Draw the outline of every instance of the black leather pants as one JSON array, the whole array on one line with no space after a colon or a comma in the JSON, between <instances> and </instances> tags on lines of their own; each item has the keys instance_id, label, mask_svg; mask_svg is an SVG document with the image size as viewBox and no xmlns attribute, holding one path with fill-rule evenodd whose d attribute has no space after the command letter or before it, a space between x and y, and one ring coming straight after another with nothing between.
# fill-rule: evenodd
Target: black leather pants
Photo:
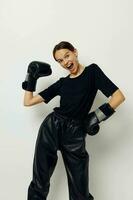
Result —
<instances>
[{"instance_id":1,"label":"black leather pants","mask_svg":"<svg viewBox=\"0 0 133 200\"><path fill-rule=\"evenodd\" d=\"M36 143L34 159L33 168L33 178L29 186L28 191L28 200L46 200L47 196L49 192L50 182L50 178L53 173L58 159L57 154L57 150L60 150L62 155L67 175L68 182L69 196L69 200L93 200L93 196L89 192L89 184L88 180L89 180L88 172L89 156L86 150L85 145L85 141L86 133L83 132L80 122L69 118L58 115L54 111L47 116L42 123L39 130L38 137Z\"/></svg>"}]
</instances>

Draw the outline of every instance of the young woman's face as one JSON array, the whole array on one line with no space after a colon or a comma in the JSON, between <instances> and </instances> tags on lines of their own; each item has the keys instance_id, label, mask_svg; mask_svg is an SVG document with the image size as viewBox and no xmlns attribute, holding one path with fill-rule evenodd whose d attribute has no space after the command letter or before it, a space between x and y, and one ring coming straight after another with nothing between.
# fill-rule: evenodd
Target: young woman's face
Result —
<instances>
[{"instance_id":1,"label":"young woman's face","mask_svg":"<svg viewBox=\"0 0 133 200\"><path fill-rule=\"evenodd\" d=\"M70 49L59 49L61 50L57 50L55 53L55 57L57 62L64 68L70 71L70 73L75 73L77 71L79 64L77 57L78 53L77 55L77 51L76 49L73 51L68 50Z\"/></svg>"}]
</instances>

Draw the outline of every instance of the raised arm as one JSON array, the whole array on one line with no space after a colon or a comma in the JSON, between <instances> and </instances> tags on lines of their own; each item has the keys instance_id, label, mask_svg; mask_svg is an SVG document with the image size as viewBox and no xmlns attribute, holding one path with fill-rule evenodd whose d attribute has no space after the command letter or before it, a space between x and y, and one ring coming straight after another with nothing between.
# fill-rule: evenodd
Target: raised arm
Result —
<instances>
[{"instance_id":1,"label":"raised arm","mask_svg":"<svg viewBox=\"0 0 133 200\"><path fill-rule=\"evenodd\" d=\"M26 90L24 94L24 98L23 105L26 106L30 106L35 105L40 103L45 102L44 98L43 98L39 95L34 95L33 97L33 92L27 91Z\"/></svg>"}]
</instances>

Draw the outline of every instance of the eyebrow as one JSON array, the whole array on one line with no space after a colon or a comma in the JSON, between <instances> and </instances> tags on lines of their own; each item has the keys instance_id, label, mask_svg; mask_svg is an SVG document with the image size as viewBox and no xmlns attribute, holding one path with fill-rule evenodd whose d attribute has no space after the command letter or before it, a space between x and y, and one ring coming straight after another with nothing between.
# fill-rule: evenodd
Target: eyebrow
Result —
<instances>
[{"instance_id":1,"label":"eyebrow","mask_svg":"<svg viewBox=\"0 0 133 200\"><path fill-rule=\"evenodd\" d=\"M68 50L64 55L64 56L68 53L70 52ZM60 58L56 60L58 61L62 59L60 59Z\"/></svg>"}]
</instances>

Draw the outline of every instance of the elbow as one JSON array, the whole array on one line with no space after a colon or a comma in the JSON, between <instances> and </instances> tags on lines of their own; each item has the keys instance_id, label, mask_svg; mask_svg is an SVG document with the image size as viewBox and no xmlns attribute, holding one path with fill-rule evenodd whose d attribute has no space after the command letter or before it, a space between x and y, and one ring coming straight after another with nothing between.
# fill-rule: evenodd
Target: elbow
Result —
<instances>
[{"instance_id":1,"label":"elbow","mask_svg":"<svg viewBox=\"0 0 133 200\"><path fill-rule=\"evenodd\" d=\"M31 106L30 102L23 102L23 106L27 107Z\"/></svg>"},{"instance_id":2,"label":"elbow","mask_svg":"<svg viewBox=\"0 0 133 200\"><path fill-rule=\"evenodd\" d=\"M25 107L28 107L30 105L26 103L23 103L24 108Z\"/></svg>"},{"instance_id":3,"label":"elbow","mask_svg":"<svg viewBox=\"0 0 133 200\"><path fill-rule=\"evenodd\" d=\"M119 103L119 105L123 103L125 101L125 97L123 96L124 97L120 98Z\"/></svg>"},{"instance_id":4,"label":"elbow","mask_svg":"<svg viewBox=\"0 0 133 200\"><path fill-rule=\"evenodd\" d=\"M119 104L123 103L125 100L126 99L124 95L123 95L119 98L118 102L119 100Z\"/></svg>"},{"instance_id":5,"label":"elbow","mask_svg":"<svg viewBox=\"0 0 133 200\"><path fill-rule=\"evenodd\" d=\"M126 98L125 97L122 93L121 98L121 102L124 102Z\"/></svg>"},{"instance_id":6,"label":"elbow","mask_svg":"<svg viewBox=\"0 0 133 200\"><path fill-rule=\"evenodd\" d=\"M109 102L112 108L113 107L115 109L121 104L125 101L126 98L125 97L121 91L119 90L113 94L112 97Z\"/></svg>"},{"instance_id":7,"label":"elbow","mask_svg":"<svg viewBox=\"0 0 133 200\"><path fill-rule=\"evenodd\" d=\"M124 102L126 98L125 99L125 95L122 100L122 102Z\"/></svg>"},{"instance_id":8,"label":"elbow","mask_svg":"<svg viewBox=\"0 0 133 200\"><path fill-rule=\"evenodd\" d=\"M113 95L112 97L115 97L118 101L122 102L121 103L125 101L126 98L125 97L121 90L118 89Z\"/></svg>"},{"instance_id":9,"label":"elbow","mask_svg":"<svg viewBox=\"0 0 133 200\"><path fill-rule=\"evenodd\" d=\"M126 99L124 95L123 94L119 100L119 105L123 103L125 100Z\"/></svg>"}]
</instances>

